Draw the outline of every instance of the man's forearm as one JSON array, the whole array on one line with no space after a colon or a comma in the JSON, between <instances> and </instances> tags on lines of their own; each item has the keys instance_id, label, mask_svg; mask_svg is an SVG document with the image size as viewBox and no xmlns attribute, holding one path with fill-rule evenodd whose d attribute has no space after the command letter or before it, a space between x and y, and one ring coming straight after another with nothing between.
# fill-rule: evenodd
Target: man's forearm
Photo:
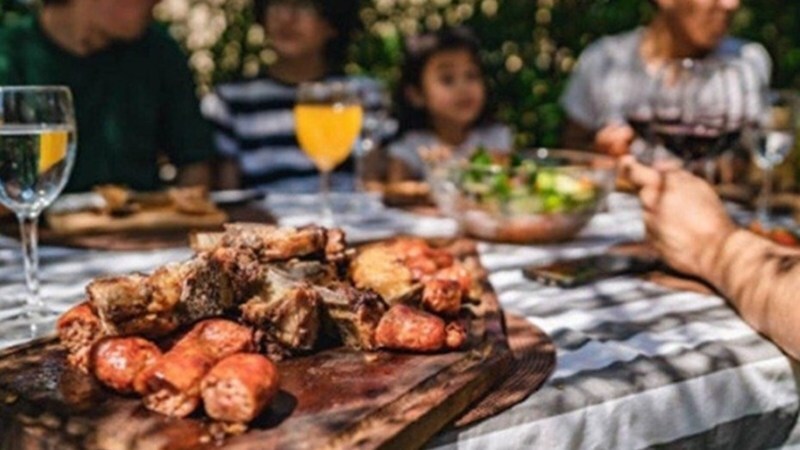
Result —
<instances>
[{"instance_id":1,"label":"man's forearm","mask_svg":"<svg viewBox=\"0 0 800 450\"><path fill-rule=\"evenodd\" d=\"M726 239L718 253L718 257L701 274L723 294L746 321L758 331L764 334L795 359L800 359L800 309L797 304L800 299L800 251L778 245L744 230L737 230Z\"/></svg>"}]
</instances>

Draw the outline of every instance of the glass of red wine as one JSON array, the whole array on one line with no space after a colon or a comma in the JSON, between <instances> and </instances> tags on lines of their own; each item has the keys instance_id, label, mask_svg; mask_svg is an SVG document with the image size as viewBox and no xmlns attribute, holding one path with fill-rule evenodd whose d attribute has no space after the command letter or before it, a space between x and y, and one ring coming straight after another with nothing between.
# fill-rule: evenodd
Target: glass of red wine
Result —
<instances>
[{"instance_id":1,"label":"glass of red wine","mask_svg":"<svg viewBox=\"0 0 800 450\"><path fill-rule=\"evenodd\" d=\"M708 176L708 168L713 166L716 158L737 144L747 120L747 88L744 67L734 61L712 58L700 59L682 59L665 63L658 74L652 97L652 118L650 130L656 140L674 155L682 160L687 168L704 167Z\"/></svg>"},{"instance_id":2,"label":"glass of red wine","mask_svg":"<svg viewBox=\"0 0 800 450\"><path fill-rule=\"evenodd\" d=\"M632 151L637 160L648 165L654 163L658 142L655 137L652 126L654 114L652 100L655 84L654 80L650 77L640 77L632 81L626 103L623 106L623 112L625 116L625 120L642 142L633 144Z\"/></svg>"}]
</instances>

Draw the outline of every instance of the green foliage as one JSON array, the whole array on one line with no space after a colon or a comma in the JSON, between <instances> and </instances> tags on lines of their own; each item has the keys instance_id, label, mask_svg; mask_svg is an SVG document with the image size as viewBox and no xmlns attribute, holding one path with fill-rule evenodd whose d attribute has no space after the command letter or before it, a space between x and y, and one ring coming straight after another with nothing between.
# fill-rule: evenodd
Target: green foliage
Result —
<instances>
[{"instance_id":1,"label":"green foliage","mask_svg":"<svg viewBox=\"0 0 800 450\"><path fill-rule=\"evenodd\" d=\"M402 46L402 36L426 29L434 29L450 24L465 24L474 28L483 41L485 61L499 108L499 118L515 127L519 146L557 145L563 116L558 99L576 59L586 45L603 35L620 32L645 23L653 12L647 0L365 0L361 15L365 31L352 48L352 62L346 69L354 73L365 73L384 80L391 85L397 78ZM265 46L263 31L254 21L249 0L163 0L156 10L157 17L170 25L170 30L188 51L202 93L218 82L246 76L253 76L275 57ZM800 14L800 2L780 0L745 0L734 22L732 34L764 43L775 62L773 81L776 87L800 89L800 28L795 24ZM0 0L0 20L11 11L18 13L23 2L19 0Z\"/></svg>"}]
</instances>

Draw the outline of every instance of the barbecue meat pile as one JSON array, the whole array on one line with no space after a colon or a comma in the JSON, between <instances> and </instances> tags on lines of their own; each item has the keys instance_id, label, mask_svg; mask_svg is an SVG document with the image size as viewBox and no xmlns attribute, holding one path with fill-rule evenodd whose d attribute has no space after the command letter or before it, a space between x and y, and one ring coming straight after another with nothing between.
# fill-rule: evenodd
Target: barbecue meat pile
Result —
<instances>
[{"instance_id":1,"label":"barbecue meat pile","mask_svg":"<svg viewBox=\"0 0 800 450\"><path fill-rule=\"evenodd\" d=\"M358 351L383 350L433 352L463 348L466 342L464 303L476 299L476 274L448 249L435 248L420 239L403 239L370 245L355 252L347 247L343 231L318 227L288 228L243 223L227 225L223 232L194 234L191 244L196 254L187 261L167 264L150 273L98 278L86 286L87 300L61 316L57 328L71 365L92 374L107 387L119 392L140 395L147 409L182 418L204 404L207 415L222 422L246 422L255 418L279 390L279 376L273 360L300 355L337 344Z\"/></svg>"}]
</instances>

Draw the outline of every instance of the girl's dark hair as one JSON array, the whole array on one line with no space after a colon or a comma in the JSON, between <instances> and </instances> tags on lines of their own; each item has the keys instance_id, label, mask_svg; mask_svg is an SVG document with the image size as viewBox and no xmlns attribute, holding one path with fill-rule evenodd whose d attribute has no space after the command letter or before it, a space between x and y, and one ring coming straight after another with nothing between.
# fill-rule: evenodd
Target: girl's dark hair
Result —
<instances>
[{"instance_id":1,"label":"girl's dark hair","mask_svg":"<svg viewBox=\"0 0 800 450\"><path fill-rule=\"evenodd\" d=\"M399 83L394 96L395 112L399 123L398 136L406 131L417 129L430 129L430 119L426 110L412 105L406 95L406 91L410 86L421 90L421 84L423 72L427 64L434 55L447 51L462 50L468 51L480 69L484 80L486 99L484 107L474 125L484 125L494 122L495 108L494 101L485 78L485 73L480 54L480 42L470 29L462 26L443 29L414 36L407 37L404 49L404 56Z\"/></svg>"},{"instance_id":2,"label":"girl's dark hair","mask_svg":"<svg viewBox=\"0 0 800 450\"><path fill-rule=\"evenodd\" d=\"M361 24L359 13L361 4L359 0L299 0L254 0L254 13L258 22L265 26L265 15L269 4L286 3L303 3L312 5L323 19L331 25L336 31L336 36L328 42L325 53L327 61L331 69L339 71L346 62L348 49L353 34L360 29Z\"/></svg>"}]
</instances>

